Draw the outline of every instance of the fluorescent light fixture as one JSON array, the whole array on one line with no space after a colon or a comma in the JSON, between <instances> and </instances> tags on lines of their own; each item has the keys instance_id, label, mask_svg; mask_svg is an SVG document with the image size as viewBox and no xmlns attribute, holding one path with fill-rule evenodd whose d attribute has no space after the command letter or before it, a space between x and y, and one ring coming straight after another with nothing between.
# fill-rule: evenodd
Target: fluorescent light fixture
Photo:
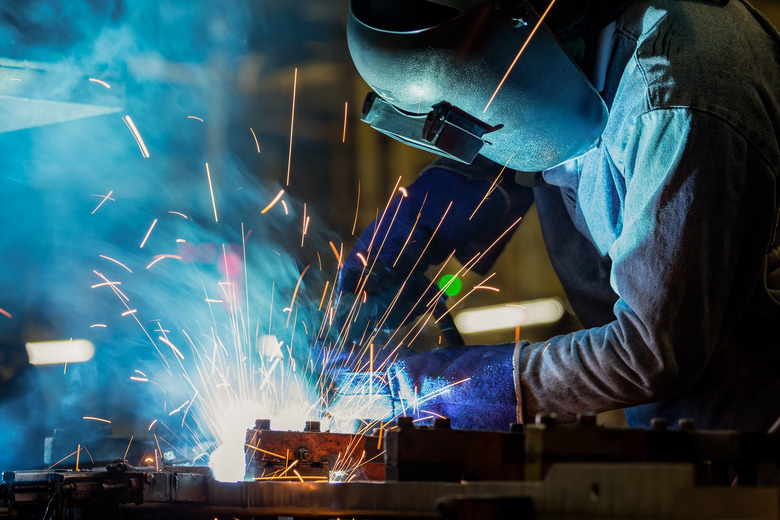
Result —
<instances>
[{"instance_id":1,"label":"fluorescent light fixture","mask_svg":"<svg viewBox=\"0 0 780 520\"><path fill-rule=\"evenodd\" d=\"M88 340L80 339L67 340L43 342L34 342L26 343L26 348L28 355L30 364L35 365L45 365L86 362L94 357L95 349L94 344Z\"/></svg>"},{"instance_id":2,"label":"fluorescent light fixture","mask_svg":"<svg viewBox=\"0 0 780 520\"><path fill-rule=\"evenodd\" d=\"M556 298L541 299L465 310L455 316L455 323L460 332L467 334L515 328L519 326L529 326L553 323L561 319L564 314L564 308L562 302Z\"/></svg>"}]
</instances>

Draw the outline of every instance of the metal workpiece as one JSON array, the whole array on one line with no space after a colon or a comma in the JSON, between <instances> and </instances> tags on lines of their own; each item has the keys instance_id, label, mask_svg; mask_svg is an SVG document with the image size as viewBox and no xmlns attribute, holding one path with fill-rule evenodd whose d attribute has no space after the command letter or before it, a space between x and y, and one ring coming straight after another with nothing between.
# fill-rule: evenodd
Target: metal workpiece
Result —
<instances>
[{"instance_id":1,"label":"metal workpiece","mask_svg":"<svg viewBox=\"0 0 780 520\"><path fill-rule=\"evenodd\" d=\"M244 453L246 464L245 480L343 481L347 480L382 481L385 477L382 438L378 436L321 432L319 421L307 421L304 431L277 431L264 428L247 429ZM270 428L270 422L257 421L256 425Z\"/></svg>"},{"instance_id":2,"label":"metal workpiece","mask_svg":"<svg viewBox=\"0 0 780 520\"><path fill-rule=\"evenodd\" d=\"M125 94L124 85L117 82L106 82L97 78L91 78L84 72L69 65L24 61L0 58L0 133L41 126L119 112L125 105Z\"/></svg>"}]
</instances>

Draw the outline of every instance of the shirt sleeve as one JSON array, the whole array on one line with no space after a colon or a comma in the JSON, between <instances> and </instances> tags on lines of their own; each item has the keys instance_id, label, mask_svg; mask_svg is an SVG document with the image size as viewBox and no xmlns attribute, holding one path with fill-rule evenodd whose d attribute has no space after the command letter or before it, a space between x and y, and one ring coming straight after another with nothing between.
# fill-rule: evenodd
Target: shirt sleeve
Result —
<instances>
[{"instance_id":1,"label":"shirt sleeve","mask_svg":"<svg viewBox=\"0 0 780 520\"><path fill-rule=\"evenodd\" d=\"M730 318L729 309L739 308L739 299L749 297L751 284L756 285L767 244L761 237L771 235L771 229L748 235L750 204L758 198L747 196L752 187L757 153L737 131L722 119L704 112L673 108L650 111L638 117L625 133L618 163L626 188L619 221L623 226L608 252L612 260L611 283L619 298L614 307L615 320L601 327L577 331L539 343L521 343L515 350L515 381L520 419L528 422L540 411L555 411L566 421L579 412L621 408L681 396L701 377ZM735 279L740 272L747 287L735 287Z\"/></svg>"}]
</instances>

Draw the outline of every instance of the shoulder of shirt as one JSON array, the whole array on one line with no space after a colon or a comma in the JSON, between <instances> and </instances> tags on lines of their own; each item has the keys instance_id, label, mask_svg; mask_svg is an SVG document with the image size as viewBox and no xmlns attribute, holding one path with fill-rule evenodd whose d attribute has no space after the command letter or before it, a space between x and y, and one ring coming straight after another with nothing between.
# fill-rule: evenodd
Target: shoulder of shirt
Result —
<instances>
[{"instance_id":1,"label":"shoulder of shirt","mask_svg":"<svg viewBox=\"0 0 780 520\"><path fill-rule=\"evenodd\" d=\"M777 132L780 127L780 38L769 26L760 23L753 11L740 0L730 0L726 6L695 0L644 0L634 2L617 22L616 38L626 38L633 42L633 55L628 58L612 107L605 138L611 136L618 141L610 144L620 147L621 134L624 139L637 118L648 112L665 109L712 115L727 122L755 146L775 158L780 157Z\"/></svg>"}]
</instances>

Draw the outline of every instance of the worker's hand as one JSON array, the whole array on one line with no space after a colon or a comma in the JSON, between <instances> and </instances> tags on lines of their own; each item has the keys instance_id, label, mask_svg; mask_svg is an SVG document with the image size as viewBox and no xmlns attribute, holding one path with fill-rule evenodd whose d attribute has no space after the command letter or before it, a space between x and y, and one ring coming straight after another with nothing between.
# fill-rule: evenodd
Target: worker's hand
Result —
<instances>
[{"instance_id":1,"label":"worker's hand","mask_svg":"<svg viewBox=\"0 0 780 520\"><path fill-rule=\"evenodd\" d=\"M393 364L414 354L412 349L400 345L372 343L342 342L333 343L319 341L311 346L307 359L302 360L306 366L310 367L318 381L324 395L333 397L339 390L339 385L345 381L349 381L353 386L356 373L372 373L384 375Z\"/></svg>"},{"instance_id":2,"label":"worker's hand","mask_svg":"<svg viewBox=\"0 0 780 520\"><path fill-rule=\"evenodd\" d=\"M421 277L409 277L410 273L421 273L430 266L444 262L451 254L462 263L470 262L471 270L483 274L491 266L510 238L517 222L533 201L530 189L515 185L512 174L504 174L501 181L494 184L497 175L473 178L449 169L433 166L423 171L419 178L393 199L382 215L361 234L351 254L345 260L338 276L338 291L362 298L365 290L367 300L372 300L380 312L394 301L404 300L414 302L420 299L429 284L421 282ZM424 302L413 309L418 314L425 311L427 305L436 303L435 295L438 290L432 287L433 291L423 298ZM400 298L394 299L398 291L402 291Z\"/></svg>"},{"instance_id":3,"label":"worker's hand","mask_svg":"<svg viewBox=\"0 0 780 520\"><path fill-rule=\"evenodd\" d=\"M453 428L506 431L511 423L517 422L517 401L514 386L513 363L514 344L455 347L440 349L404 357L391 365L388 371L388 378L396 416L434 417L443 416L451 419Z\"/></svg>"}]
</instances>

